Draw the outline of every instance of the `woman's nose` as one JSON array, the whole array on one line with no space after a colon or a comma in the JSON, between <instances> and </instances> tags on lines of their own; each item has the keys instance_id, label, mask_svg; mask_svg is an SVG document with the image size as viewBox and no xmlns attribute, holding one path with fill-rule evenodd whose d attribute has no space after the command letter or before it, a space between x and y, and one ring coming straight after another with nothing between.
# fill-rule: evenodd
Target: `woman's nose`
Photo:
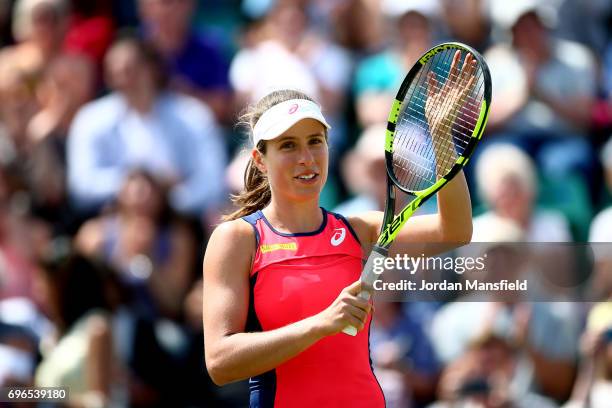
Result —
<instances>
[{"instance_id":1,"label":"woman's nose","mask_svg":"<svg viewBox=\"0 0 612 408\"><path fill-rule=\"evenodd\" d=\"M301 164L306 164L306 165L315 163L314 162L314 156L313 154L308 147L303 147L305 148L300 149L300 153L299 160Z\"/></svg>"}]
</instances>

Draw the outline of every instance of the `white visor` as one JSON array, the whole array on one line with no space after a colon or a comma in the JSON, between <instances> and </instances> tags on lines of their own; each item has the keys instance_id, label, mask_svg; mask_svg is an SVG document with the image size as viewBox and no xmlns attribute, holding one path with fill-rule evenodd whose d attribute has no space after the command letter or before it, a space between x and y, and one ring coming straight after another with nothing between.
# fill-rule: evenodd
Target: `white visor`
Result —
<instances>
[{"instance_id":1,"label":"white visor","mask_svg":"<svg viewBox=\"0 0 612 408\"><path fill-rule=\"evenodd\" d=\"M271 140L281 135L299 121L308 118L316 120L323 124L327 129L331 128L325 119L318 104L309 100L301 99L293 99L275 105L263 113L255 125L253 131L253 138L255 147L262 140Z\"/></svg>"}]
</instances>

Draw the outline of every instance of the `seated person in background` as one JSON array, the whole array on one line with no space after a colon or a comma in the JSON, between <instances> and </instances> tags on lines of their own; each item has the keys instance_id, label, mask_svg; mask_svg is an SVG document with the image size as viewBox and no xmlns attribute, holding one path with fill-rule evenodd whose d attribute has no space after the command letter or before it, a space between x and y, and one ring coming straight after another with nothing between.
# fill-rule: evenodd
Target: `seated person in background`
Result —
<instances>
[{"instance_id":1,"label":"seated person in background","mask_svg":"<svg viewBox=\"0 0 612 408\"><path fill-rule=\"evenodd\" d=\"M580 44L560 39L551 30L556 13L554 9L534 0L518 0L513 2L495 1L491 4L492 20L509 41L497 43L485 53L493 81L493 99L497 102L492 105L488 123L488 131L493 135L484 142L500 140L519 145L535 159L545 176L561 183L570 173L579 172L593 194L598 186L597 161L592 144L587 138L590 126L596 91L596 62L589 49Z\"/></svg>"},{"instance_id":2,"label":"seated person in background","mask_svg":"<svg viewBox=\"0 0 612 408\"><path fill-rule=\"evenodd\" d=\"M374 371L385 395L386 406L390 408L409 407L419 407L434 400L440 366L431 343L426 319L420 319L428 311L433 312L434 302L410 303L394 302L378 298L371 328L370 343Z\"/></svg>"},{"instance_id":3,"label":"seated person in background","mask_svg":"<svg viewBox=\"0 0 612 408\"><path fill-rule=\"evenodd\" d=\"M371 125L363 131L354 148L345 155L342 165L341 171L345 185L354 196L336 206L333 211L346 216L350 216L367 211L384 211L386 198L386 167L384 151L383 147L387 123ZM416 214L436 213L437 201L435 197L417 210ZM399 193L399 198L406 197L404 193Z\"/></svg>"},{"instance_id":4,"label":"seated person in background","mask_svg":"<svg viewBox=\"0 0 612 408\"><path fill-rule=\"evenodd\" d=\"M592 299L597 300L603 300L608 298L612 293L612 253L610 250L610 244L612 241L612 204L608 203L609 205L598 213L592 220L589 231L589 241L594 254L594 275L591 282L592 295ZM604 167L606 183L608 194L612 194L612 139L610 139L602 151L601 157Z\"/></svg>"},{"instance_id":5,"label":"seated person in background","mask_svg":"<svg viewBox=\"0 0 612 408\"><path fill-rule=\"evenodd\" d=\"M537 173L532 161L526 154L517 147L507 144L495 144L484 150L476 166L476 179L480 193L489 210L485 213L474 218L474 231L478 230L480 224L485 225L491 217L500 217L510 219L519 225L525 232L525 242L564 242L572 240L569 224L565 217L560 213L552 210L541 210L534 207L537 196Z\"/></svg>"},{"instance_id":6,"label":"seated person in background","mask_svg":"<svg viewBox=\"0 0 612 408\"><path fill-rule=\"evenodd\" d=\"M592 309L589 315L586 330L582 337L581 346L582 359L580 371L576 380L573 392L569 402L563 408L604 408L609 406L612 399L612 304L610 300L611 291L608 295L608 301L596 304Z\"/></svg>"},{"instance_id":7,"label":"seated person in background","mask_svg":"<svg viewBox=\"0 0 612 408\"><path fill-rule=\"evenodd\" d=\"M29 122L26 131L27 155L23 161L24 172L32 198L33 213L51 224L55 235L73 234L76 221L76 214L70 210L66 180L66 141L71 123L77 111L95 95L95 66L85 56L73 55L62 55L50 62L36 89L39 109Z\"/></svg>"},{"instance_id":8,"label":"seated person in background","mask_svg":"<svg viewBox=\"0 0 612 408\"><path fill-rule=\"evenodd\" d=\"M386 197L386 167L383 147L386 128L386 123L372 125L364 130L354 148L345 155L342 163L341 172L345 183L349 191L355 196L339 204L333 211L349 216L362 212L375 210L379 211L384 209Z\"/></svg>"},{"instance_id":9,"label":"seated person in background","mask_svg":"<svg viewBox=\"0 0 612 408\"><path fill-rule=\"evenodd\" d=\"M183 91L199 99L209 106L220 122L227 123L231 121L234 112L228 75L229 63L222 54L219 43L205 33L199 33L193 29L191 23L198 2L191 0L175 1L159 0L138 0L139 12L143 25L144 36L163 57L167 61L170 71L170 81L173 88L178 91Z\"/></svg>"},{"instance_id":10,"label":"seated person in background","mask_svg":"<svg viewBox=\"0 0 612 408\"><path fill-rule=\"evenodd\" d=\"M425 1L397 2L388 1L388 13L394 21L394 43L387 49L363 60L357 67L353 84L353 89L356 99L356 109L358 122L363 127L382 122L386 122L391 104L403 79L405 74L421 55L432 46L433 28L433 19L438 11L434 2Z\"/></svg>"},{"instance_id":11,"label":"seated person in background","mask_svg":"<svg viewBox=\"0 0 612 408\"><path fill-rule=\"evenodd\" d=\"M218 131L214 116L208 108L195 99L168 91L166 87L168 78L164 69L164 63L158 53L148 45L135 39L123 39L114 44L106 56L106 70L109 84L115 91L109 95L85 105L77 114L70 129L67 154L69 189L75 204L82 210L90 210L112 200L118 192L126 174L133 168L145 168L170 186L169 194L172 207L177 211L199 216L208 210L212 211L225 199L223 177L226 160L225 147Z\"/></svg>"},{"instance_id":12,"label":"seated person in background","mask_svg":"<svg viewBox=\"0 0 612 408\"><path fill-rule=\"evenodd\" d=\"M582 316L575 302L544 302L552 297L539 294L538 302L528 302L532 285L530 281L528 293L518 292L507 293L495 291L468 293L441 307L432 320L432 342L439 357L445 364L449 364L465 353L472 341L487 330L492 330L507 337L520 349L521 363L526 369L520 371L522 391L537 389L545 395L562 401L569 395L573 383L578 341L582 327ZM512 281L534 275L533 269L534 263L524 253L524 233L514 221L492 215L485 222L475 223L472 241L481 254L487 254L487 277L502 278Z\"/></svg>"},{"instance_id":13,"label":"seated person in background","mask_svg":"<svg viewBox=\"0 0 612 408\"><path fill-rule=\"evenodd\" d=\"M165 316L174 318L180 314L183 300L193 280L197 254L197 242L188 224L173 214L168 205L165 191L157 180L145 171L132 171L127 176L120 190L115 207L104 214L85 223L79 231L75 239L76 246L86 254L99 256L120 271L121 279L134 289L137 302L149 317Z\"/></svg>"},{"instance_id":14,"label":"seated person in background","mask_svg":"<svg viewBox=\"0 0 612 408\"><path fill-rule=\"evenodd\" d=\"M608 202L608 206L598 213L593 219L590 227L589 236L589 242L612 242L612 203ZM610 138L603 148L601 154L601 160L603 164L607 191L608 195L612 195L612 138Z\"/></svg>"},{"instance_id":15,"label":"seated person in background","mask_svg":"<svg viewBox=\"0 0 612 408\"><path fill-rule=\"evenodd\" d=\"M59 253L42 262L40 272L37 282L40 293L41 306L55 326L55 333L41 340L42 360L36 369L35 380L35 387L68 387L70 391L70 404L76 406L112 406L122 401L115 400L121 393L114 395L112 391L117 391L122 377L122 371L115 356L110 309L110 302L107 295L108 272L98 264L84 256L72 253Z\"/></svg>"},{"instance_id":16,"label":"seated person in background","mask_svg":"<svg viewBox=\"0 0 612 408\"><path fill-rule=\"evenodd\" d=\"M19 0L15 2L12 24L13 35L17 44L0 50L2 55L9 55L17 61L20 69L27 73L29 79L35 82L46 68L46 64L61 53L68 24L69 0Z\"/></svg>"},{"instance_id":17,"label":"seated person in background","mask_svg":"<svg viewBox=\"0 0 612 408\"><path fill-rule=\"evenodd\" d=\"M554 408L558 406L551 400L535 393L522 389L518 383L521 371L519 352L510 340L493 331L489 331L482 334L471 342L468 349L454 361L449 364L444 370L441 377L438 391L439 401L428 408L473 407L490 408L500 407L517 408Z\"/></svg>"}]
</instances>

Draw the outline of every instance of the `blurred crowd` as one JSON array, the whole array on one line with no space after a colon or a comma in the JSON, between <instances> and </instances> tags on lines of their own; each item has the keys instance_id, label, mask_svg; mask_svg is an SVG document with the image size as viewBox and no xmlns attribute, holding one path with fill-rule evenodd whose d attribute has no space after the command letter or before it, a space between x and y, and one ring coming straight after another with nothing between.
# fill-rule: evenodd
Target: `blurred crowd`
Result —
<instances>
[{"instance_id":1,"label":"blurred crowd","mask_svg":"<svg viewBox=\"0 0 612 408\"><path fill-rule=\"evenodd\" d=\"M235 123L244 107L277 88L298 88L320 102L330 125L330 170L321 205L344 214L383 208L385 198L383 141L388 109L407 70L429 47L446 40L465 42L485 55L493 78L493 101L483 144L466 170L474 207L474 240L485 242L612 243L612 3L603 0L0 0L0 386L69 386L71 406L248 406L246 382L219 388L211 383L203 366L201 310L201 262L208 235L231 208L230 195L241 190L249 140ZM609 407L612 400L612 250L601 243L592 263L593 290L587 303L566 302L561 290L540 302L487 302L461 298L442 302L378 302L371 334L372 362L390 407ZM494 256L498 268L521 264L520 257L501 248ZM426 205L422 212L435 211L435 202Z\"/></svg>"}]
</instances>

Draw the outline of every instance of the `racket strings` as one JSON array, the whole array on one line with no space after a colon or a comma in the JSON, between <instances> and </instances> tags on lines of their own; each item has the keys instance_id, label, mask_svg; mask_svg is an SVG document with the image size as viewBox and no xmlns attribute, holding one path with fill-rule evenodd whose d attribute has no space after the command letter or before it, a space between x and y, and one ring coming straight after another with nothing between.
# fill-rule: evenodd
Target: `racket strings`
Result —
<instances>
[{"instance_id":1,"label":"racket strings","mask_svg":"<svg viewBox=\"0 0 612 408\"><path fill-rule=\"evenodd\" d=\"M448 81L456 81L462 86L467 86L467 80L461 77L461 70L457 69L457 74L450 72L451 64L456 50L452 49L435 55L421 70L408 89L397 123L394 140L393 167L396 178L403 187L411 191L424 190L448 173L455 163L457 157L462 154L469 142L480 112L480 105L484 97L484 73L479 65L473 74L474 80L470 88L458 102L453 120L445 120L442 116L454 101L452 92L440 92ZM437 85L430 106L433 102L434 109L429 112L430 119L442 127L441 135L432 136L426 112L429 86L427 72L433 72L437 80L433 85ZM464 64L465 55L459 62L459 68ZM442 140L446 136L450 140ZM464 80L465 84L460 83Z\"/></svg>"}]
</instances>

